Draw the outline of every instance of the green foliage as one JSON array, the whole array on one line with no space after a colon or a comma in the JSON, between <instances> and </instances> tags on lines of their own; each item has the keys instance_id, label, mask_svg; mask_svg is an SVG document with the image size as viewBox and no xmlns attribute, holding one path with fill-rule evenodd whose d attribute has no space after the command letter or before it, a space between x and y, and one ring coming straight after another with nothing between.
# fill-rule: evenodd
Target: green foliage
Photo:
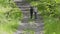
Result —
<instances>
[{"instance_id":1,"label":"green foliage","mask_svg":"<svg viewBox=\"0 0 60 34\"><path fill-rule=\"evenodd\" d=\"M13 1L14 0L0 0L0 34L13 34L14 30L15 32L18 26L19 21L22 19L22 13L19 9L18 7L17 9L17 7Z\"/></svg>"},{"instance_id":2,"label":"green foliage","mask_svg":"<svg viewBox=\"0 0 60 34\"><path fill-rule=\"evenodd\" d=\"M29 0L30 2L29 3L33 6L39 7L38 8L39 13L43 16L48 16L53 17L56 18L54 17L60 18L60 14L59 16L60 12L59 9L60 11L60 3L58 1L60 0Z\"/></svg>"},{"instance_id":3,"label":"green foliage","mask_svg":"<svg viewBox=\"0 0 60 34\"><path fill-rule=\"evenodd\" d=\"M31 2L29 2L32 6L36 6L38 8L38 12L43 16L44 20L44 26L45 24L44 29L45 27L44 33L47 34L60 34L60 24L59 26L60 22L60 0L36 0L38 1L32 0L28 0ZM36 4L36 2L37 2L37 3Z\"/></svg>"},{"instance_id":4,"label":"green foliage","mask_svg":"<svg viewBox=\"0 0 60 34\"><path fill-rule=\"evenodd\" d=\"M48 34L60 34L60 24L59 26L60 22L58 18L49 17L45 17L44 22L46 23L44 24L45 26L44 25L45 32L43 33Z\"/></svg>"},{"instance_id":5,"label":"green foliage","mask_svg":"<svg viewBox=\"0 0 60 34\"><path fill-rule=\"evenodd\" d=\"M35 6L38 7L38 10L42 16L43 15L43 16L46 15L46 16L51 16L52 17L58 16L58 14L57 13L59 13L59 9L60 9L59 7L60 7L60 3L57 3L58 0L38 0L36 1L36 0L29 0L30 1L30 3L32 6ZM58 8L58 9L57 9ZM55 13L56 13L56 14ZM60 17L60 16L59 17Z\"/></svg>"}]
</instances>

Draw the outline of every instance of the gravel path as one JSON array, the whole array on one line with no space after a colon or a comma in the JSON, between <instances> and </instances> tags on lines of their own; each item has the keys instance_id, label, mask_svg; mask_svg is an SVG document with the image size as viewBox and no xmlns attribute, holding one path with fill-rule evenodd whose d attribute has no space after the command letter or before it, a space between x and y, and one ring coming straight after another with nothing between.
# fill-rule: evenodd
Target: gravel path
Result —
<instances>
[{"instance_id":1,"label":"gravel path","mask_svg":"<svg viewBox=\"0 0 60 34\"><path fill-rule=\"evenodd\" d=\"M21 24L20 22L17 30L14 34L24 34L25 31L25 30L29 30L34 31L34 34L43 34L44 27L43 29L44 26L44 22L43 24L42 18L39 13L37 16L39 18L35 19L32 19L33 21L30 20L30 12L29 14L30 5L26 2L21 1L23 2L19 1L21 2L17 1L15 1L16 5L20 8L23 14L23 19L21 20ZM27 32L25 34L31 34L33 33Z\"/></svg>"}]
</instances>

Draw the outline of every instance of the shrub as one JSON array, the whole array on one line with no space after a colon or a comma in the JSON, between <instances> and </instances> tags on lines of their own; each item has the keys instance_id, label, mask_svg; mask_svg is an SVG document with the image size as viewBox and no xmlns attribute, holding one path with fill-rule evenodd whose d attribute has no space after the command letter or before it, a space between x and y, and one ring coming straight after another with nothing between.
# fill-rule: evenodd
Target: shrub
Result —
<instances>
[{"instance_id":1,"label":"shrub","mask_svg":"<svg viewBox=\"0 0 60 34\"><path fill-rule=\"evenodd\" d=\"M0 0L0 34L13 34L14 30L15 32L19 24L18 23L22 18L22 13L18 7L17 9L17 7L13 1L14 0Z\"/></svg>"}]
</instances>

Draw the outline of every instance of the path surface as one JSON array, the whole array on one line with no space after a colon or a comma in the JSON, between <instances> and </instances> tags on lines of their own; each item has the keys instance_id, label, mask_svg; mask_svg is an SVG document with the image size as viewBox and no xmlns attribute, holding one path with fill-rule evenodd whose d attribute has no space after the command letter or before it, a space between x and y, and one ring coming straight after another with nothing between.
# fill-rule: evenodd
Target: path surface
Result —
<instances>
[{"instance_id":1,"label":"path surface","mask_svg":"<svg viewBox=\"0 0 60 34\"><path fill-rule=\"evenodd\" d=\"M38 19L33 19L33 21L30 21L30 12L29 14L30 5L26 2L19 0L21 1L17 1L15 0L15 2L18 7L19 8L20 8L23 14L23 19L21 20L21 24L20 22L18 28L17 32L14 33L17 34L23 34L24 30L28 30L26 29L32 30L36 33L33 34L43 34L43 28L44 30L43 26L44 28L44 22L43 24L42 18L39 13L38 16L37 14ZM26 32L26 34L30 34L32 33Z\"/></svg>"}]
</instances>

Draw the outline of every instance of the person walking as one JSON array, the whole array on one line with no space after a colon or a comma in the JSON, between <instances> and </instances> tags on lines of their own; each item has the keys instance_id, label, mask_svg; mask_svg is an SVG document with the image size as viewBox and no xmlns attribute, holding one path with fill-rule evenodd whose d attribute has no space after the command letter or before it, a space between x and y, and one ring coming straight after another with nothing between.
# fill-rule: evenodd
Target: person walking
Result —
<instances>
[{"instance_id":1,"label":"person walking","mask_svg":"<svg viewBox=\"0 0 60 34\"><path fill-rule=\"evenodd\" d=\"M32 20L33 16L33 7L31 5L30 10L30 17Z\"/></svg>"},{"instance_id":2,"label":"person walking","mask_svg":"<svg viewBox=\"0 0 60 34\"><path fill-rule=\"evenodd\" d=\"M35 8L34 6L34 15L36 20L37 18L37 11L38 11L36 6Z\"/></svg>"}]
</instances>

